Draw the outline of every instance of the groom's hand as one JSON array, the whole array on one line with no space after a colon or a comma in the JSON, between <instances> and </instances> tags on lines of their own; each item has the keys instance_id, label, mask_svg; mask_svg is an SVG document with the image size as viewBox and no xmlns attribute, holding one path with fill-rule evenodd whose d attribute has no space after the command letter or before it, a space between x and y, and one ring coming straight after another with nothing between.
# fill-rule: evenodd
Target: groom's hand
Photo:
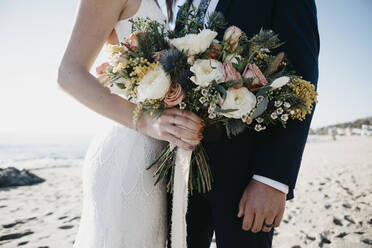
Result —
<instances>
[{"instance_id":1,"label":"groom's hand","mask_svg":"<svg viewBox=\"0 0 372 248\"><path fill-rule=\"evenodd\" d=\"M267 232L271 231L272 227L279 227L283 216L286 200L286 194L274 188L253 179L248 185L245 190L239 204L239 210L238 217L240 218L244 217L242 226L243 230L248 231L250 230L255 233L262 231ZM273 225L270 227L264 226L264 224L269 225Z\"/></svg>"}]
</instances>

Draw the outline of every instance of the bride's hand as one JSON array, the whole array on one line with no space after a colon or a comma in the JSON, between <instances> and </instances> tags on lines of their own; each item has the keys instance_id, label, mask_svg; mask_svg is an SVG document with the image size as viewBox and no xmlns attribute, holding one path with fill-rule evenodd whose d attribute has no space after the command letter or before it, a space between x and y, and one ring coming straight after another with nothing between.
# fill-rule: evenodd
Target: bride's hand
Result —
<instances>
[{"instance_id":1,"label":"bride's hand","mask_svg":"<svg viewBox=\"0 0 372 248\"><path fill-rule=\"evenodd\" d=\"M194 150L195 146L186 142L186 140L195 140L199 141L203 138L202 133L205 124L203 120L195 114L188 111L184 111L174 108L165 110L161 116L157 119L153 118L146 114L144 114L138 121L137 126L137 130L142 133L155 139L167 141L176 146L186 150Z\"/></svg>"}]
</instances>

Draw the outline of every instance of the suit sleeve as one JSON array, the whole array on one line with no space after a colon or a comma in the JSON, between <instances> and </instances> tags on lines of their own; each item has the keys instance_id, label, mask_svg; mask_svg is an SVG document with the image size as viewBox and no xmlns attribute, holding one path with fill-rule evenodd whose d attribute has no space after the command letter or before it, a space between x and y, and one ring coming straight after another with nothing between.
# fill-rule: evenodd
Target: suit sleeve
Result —
<instances>
[{"instance_id":1,"label":"suit sleeve","mask_svg":"<svg viewBox=\"0 0 372 248\"><path fill-rule=\"evenodd\" d=\"M311 81L316 87L318 78L319 37L317 23L317 18L315 2L312 0L276 0L273 10L271 27L274 31L279 34L280 39L286 43L279 49L284 51L293 65L293 69L306 80ZM308 115L304 121L289 120L286 128L279 126L270 127L257 135L257 151L254 166L254 174L260 175L282 183L288 185L292 190L295 186L311 121L313 115Z\"/></svg>"}]
</instances>

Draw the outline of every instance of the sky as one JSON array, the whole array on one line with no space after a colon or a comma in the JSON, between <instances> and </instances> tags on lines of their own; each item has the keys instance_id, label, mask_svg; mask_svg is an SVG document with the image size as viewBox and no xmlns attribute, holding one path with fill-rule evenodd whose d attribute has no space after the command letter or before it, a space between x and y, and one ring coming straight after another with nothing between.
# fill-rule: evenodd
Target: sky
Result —
<instances>
[{"instance_id":1,"label":"sky","mask_svg":"<svg viewBox=\"0 0 372 248\"><path fill-rule=\"evenodd\" d=\"M71 32L78 5L78 0L0 0L0 133L37 134L91 134L110 125L110 121L89 110L61 91L56 82L58 67ZM321 42L319 90L319 101L312 124L314 128L364 117L372 116L372 81L371 77L372 43L372 0L317 0L318 14Z\"/></svg>"}]
</instances>

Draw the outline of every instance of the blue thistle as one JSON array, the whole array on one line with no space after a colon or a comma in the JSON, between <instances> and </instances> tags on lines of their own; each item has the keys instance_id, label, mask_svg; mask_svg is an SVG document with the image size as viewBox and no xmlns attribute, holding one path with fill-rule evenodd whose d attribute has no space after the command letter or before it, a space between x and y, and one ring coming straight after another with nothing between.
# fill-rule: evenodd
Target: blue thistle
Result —
<instances>
[{"instance_id":1,"label":"blue thistle","mask_svg":"<svg viewBox=\"0 0 372 248\"><path fill-rule=\"evenodd\" d=\"M178 74L183 71L187 68L187 59L186 55L182 52L176 49L171 49L167 51L160 57L160 62L162 65L166 73L170 74L172 78L178 78Z\"/></svg>"}]
</instances>

